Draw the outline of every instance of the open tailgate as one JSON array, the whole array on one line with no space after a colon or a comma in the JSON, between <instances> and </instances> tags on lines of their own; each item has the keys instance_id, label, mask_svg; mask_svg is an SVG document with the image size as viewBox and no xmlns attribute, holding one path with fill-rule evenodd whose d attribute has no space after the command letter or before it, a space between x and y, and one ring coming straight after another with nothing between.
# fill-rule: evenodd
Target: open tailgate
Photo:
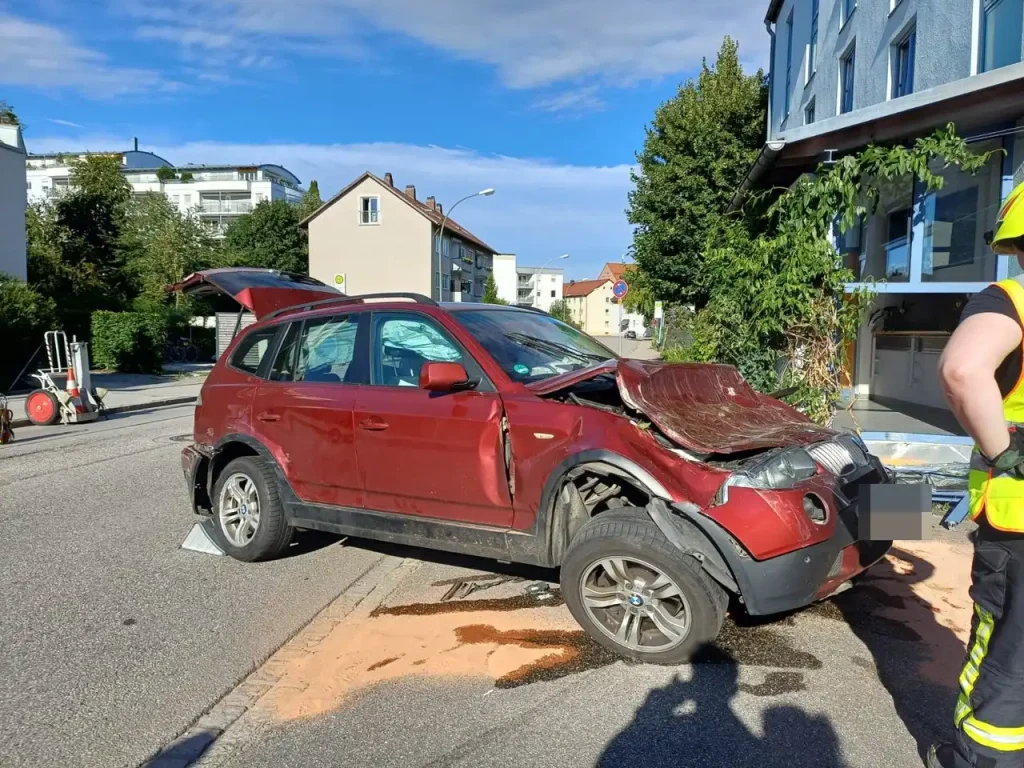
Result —
<instances>
[{"instance_id":1,"label":"open tailgate","mask_svg":"<svg viewBox=\"0 0 1024 768\"><path fill-rule=\"evenodd\" d=\"M220 295L230 296L260 319L279 309L325 299L337 298L343 295L339 291L308 276L265 269L243 268L224 268L201 271L191 274L181 282L168 287L169 291L182 293L199 298Z\"/></svg>"}]
</instances>

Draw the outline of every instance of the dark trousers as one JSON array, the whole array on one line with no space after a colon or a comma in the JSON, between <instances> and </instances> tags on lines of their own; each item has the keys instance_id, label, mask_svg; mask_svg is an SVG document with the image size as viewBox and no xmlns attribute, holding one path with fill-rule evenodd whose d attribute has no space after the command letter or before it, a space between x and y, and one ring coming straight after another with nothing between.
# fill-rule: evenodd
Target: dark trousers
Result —
<instances>
[{"instance_id":1,"label":"dark trousers","mask_svg":"<svg viewBox=\"0 0 1024 768\"><path fill-rule=\"evenodd\" d=\"M970 594L975 609L965 663L959 679L960 695L955 713L956 733L956 768L1024 768L1024 535L1001 533L983 522L974 536L974 553Z\"/></svg>"}]
</instances>

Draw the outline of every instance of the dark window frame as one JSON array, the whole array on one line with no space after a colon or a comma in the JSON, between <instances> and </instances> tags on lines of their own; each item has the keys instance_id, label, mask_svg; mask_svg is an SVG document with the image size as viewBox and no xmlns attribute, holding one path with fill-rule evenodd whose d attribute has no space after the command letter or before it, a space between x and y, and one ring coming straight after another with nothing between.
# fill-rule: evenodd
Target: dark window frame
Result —
<instances>
[{"instance_id":1,"label":"dark window frame","mask_svg":"<svg viewBox=\"0 0 1024 768\"><path fill-rule=\"evenodd\" d=\"M911 25L908 31L893 44L891 100L914 93L914 83L916 48L916 25Z\"/></svg>"}]
</instances>

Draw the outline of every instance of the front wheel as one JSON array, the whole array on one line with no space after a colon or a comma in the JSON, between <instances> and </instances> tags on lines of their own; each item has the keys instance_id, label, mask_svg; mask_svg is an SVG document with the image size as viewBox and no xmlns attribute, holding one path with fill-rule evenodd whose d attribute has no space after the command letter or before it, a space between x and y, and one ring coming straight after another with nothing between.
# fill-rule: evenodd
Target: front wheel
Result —
<instances>
[{"instance_id":1,"label":"front wheel","mask_svg":"<svg viewBox=\"0 0 1024 768\"><path fill-rule=\"evenodd\" d=\"M706 574L698 561L674 548L644 510L629 508L604 512L587 522L573 539L561 567L562 594L573 616L596 642L624 657L641 662L671 665L685 663L699 647L714 640L721 630L728 603L727 593Z\"/></svg>"},{"instance_id":2,"label":"front wheel","mask_svg":"<svg viewBox=\"0 0 1024 768\"><path fill-rule=\"evenodd\" d=\"M248 562L271 559L280 555L290 544L294 529L288 524L272 470L259 457L241 457L229 462L220 474L214 488L214 537L221 549L236 559Z\"/></svg>"}]
</instances>

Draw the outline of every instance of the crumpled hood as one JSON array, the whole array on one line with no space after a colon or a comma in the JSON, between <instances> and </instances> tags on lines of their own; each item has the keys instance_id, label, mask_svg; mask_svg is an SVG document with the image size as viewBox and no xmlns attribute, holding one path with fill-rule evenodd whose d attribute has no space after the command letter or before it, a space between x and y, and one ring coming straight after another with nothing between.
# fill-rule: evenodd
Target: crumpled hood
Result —
<instances>
[{"instance_id":1,"label":"crumpled hood","mask_svg":"<svg viewBox=\"0 0 1024 768\"><path fill-rule=\"evenodd\" d=\"M837 433L814 423L803 414L780 401L758 393L745 381L735 367L715 364L665 363L636 360L611 360L601 364L531 384L529 388L539 395L549 394L614 371L620 395L627 407L644 414L667 436L681 446L698 453L733 453L792 445L803 445L833 438Z\"/></svg>"}]
</instances>

